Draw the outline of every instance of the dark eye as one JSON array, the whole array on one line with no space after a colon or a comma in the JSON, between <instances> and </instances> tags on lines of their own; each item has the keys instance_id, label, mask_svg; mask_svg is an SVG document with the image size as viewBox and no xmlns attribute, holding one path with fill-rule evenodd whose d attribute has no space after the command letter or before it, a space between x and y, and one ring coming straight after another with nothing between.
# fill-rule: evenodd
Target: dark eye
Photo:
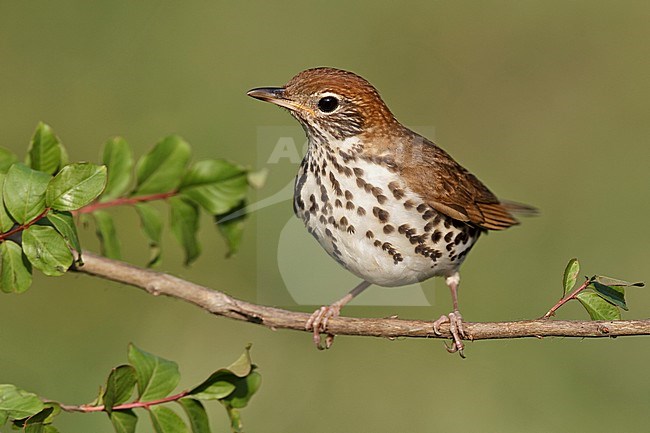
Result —
<instances>
[{"instance_id":1,"label":"dark eye","mask_svg":"<svg viewBox=\"0 0 650 433\"><path fill-rule=\"evenodd\" d=\"M318 106L319 110L325 113L330 113L334 111L338 107L339 103L337 98L332 96L327 96L319 99Z\"/></svg>"}]
</instances>

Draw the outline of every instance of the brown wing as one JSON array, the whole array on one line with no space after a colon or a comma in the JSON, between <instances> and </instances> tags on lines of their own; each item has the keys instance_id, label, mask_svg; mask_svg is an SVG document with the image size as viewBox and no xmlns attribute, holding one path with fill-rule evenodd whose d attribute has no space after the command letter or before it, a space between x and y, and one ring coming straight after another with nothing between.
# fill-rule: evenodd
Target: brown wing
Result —
<instances>
[{"instance_id":1,"label":"brown wing","mask_svg":"<svg viewBox=\"0 0 650 433\"><path fill-rule=\"evenodd\" d=\"M520 206L522 210L533 208L511 203L503 203L482 183L472 174L455 161L444 151L428 140L414 133L409 154L400 165L401 174L411 189L418 194L434 209L457 220L474 224L484 229L495 230L501 230L520 223L513 216L511 212L517 211Z\"/></svg>"}]
</instances>

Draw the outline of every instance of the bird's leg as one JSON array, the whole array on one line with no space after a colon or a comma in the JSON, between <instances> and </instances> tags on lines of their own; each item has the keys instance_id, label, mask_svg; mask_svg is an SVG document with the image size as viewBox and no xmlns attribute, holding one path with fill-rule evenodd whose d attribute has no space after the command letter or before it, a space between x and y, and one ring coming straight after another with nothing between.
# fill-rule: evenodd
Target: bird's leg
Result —
<instances>
[{"instance_id":1,"label":"bird's leg","mask_svg":"<svg viewBox=\"0 0 650 433\"><path fill-rule=\"evenodd\" d=\"M453 340L452 346L446 349L451 353L458 352L461 357L465 357L463 352L464 346L462 339L468 337L464 329L461 315L458 308L458 287L460 279L459 273L457 272L445 279L451 293L453 306L453 311L447 315L443 315L433 323L434 332L438 335L442 335L438 327L444 323L449 323L451 333Z\"/></svg>"},{"instance_id":2,"label":"bird's leg","mask_svg":"<svg viewBox=\"0 0 650 433\"><path fill-rule=\"evenodd\" d=\"M313 313L305 324L305 330L313 330L313 339L318 349L327 349L332 346L334 338L333 334L327 333L325 346L321 346L321 333L326 332L327 326L329 319L338 316L342 307L372 284L366 281L362 281L347 294L343 297L329 306L322 306Z\"/></svg>"}]
</instances>

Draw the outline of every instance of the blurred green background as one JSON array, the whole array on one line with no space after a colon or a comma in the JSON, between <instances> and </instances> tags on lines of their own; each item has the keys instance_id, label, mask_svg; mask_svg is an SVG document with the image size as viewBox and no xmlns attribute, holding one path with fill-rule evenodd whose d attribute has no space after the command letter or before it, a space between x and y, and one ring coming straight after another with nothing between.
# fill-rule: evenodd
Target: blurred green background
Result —
<instances>
[{"instance_id":1,"label":"blurred green background","mask_svg":"<svg viewBox=\"0 0 650 433\"><path fill-rule=\"evenodd\" d=\"M428 134L501 196L539 206L543 215L508 231L483 238L463 267L460 307L467 321L494 321L533 318L542 315L561 295L560 276L569 257L579 256L586 274L599 273L633 280L650 279L648 246L650 102L650 3L642 1L331 2L280 2L44 1L0 2L0 144L22 154L39 119L50 124L68 148L72 159L98 161L102 144L111 136L122 135L142 154L164 135L177 132L193 144L196 158L225 157L256 168L269 168L269 182L253 199L271 197L294 178L295 164L267 164L267 126L302 137L293 120L284 112L244 96L249 87L282 84L303 68L326 65L355 71L374 83L400 121ZM70 404L90 401L111 367L126 361L126 346L131 340L144 349L179 362L185 388L235 359L248 341L263 378L263 386L243 415L247 432L416 431L459 430L473 432L648 431L650 341L647 337L592 340L561 339L489 341L468 344L466 361L447 354L440 341L338 337L332 351L315 351L309 334L268 329L211 316L179 301L152 297L137 290L76 274L55 279L38 276L27 294L0 296L0 383L11 383ZM292 218L291 203L284 200L251 216L240 255L226 261L224 244L206 217L200 232L204 253L193 267L183 268L180 251L167 234L162 269L242 298L310 312L313 307L293 303L280 268L288 269L294 282L311 281L321 297L332 301L356 282L326 256ZM450 310L450 299L444 284L433 280L423 285L431 307L350 307L346 315L432 319ZM145 264L148 253L133 210L120 208L115 213L127 261ZM113 429L103 415L62 415L57 423L62 432L108 432ZM624 318L649 317L650 296L645 289L631 289ZM223 409L211 405L213 431L228 430ZM561 309L558 318L587 319L579 304ZM84 230L84 245L97 250L92 226ZM296 251L282 249L281 234L289 236ZM151 431L146 419L138 431Z\"/></svg>"}]
</instances>

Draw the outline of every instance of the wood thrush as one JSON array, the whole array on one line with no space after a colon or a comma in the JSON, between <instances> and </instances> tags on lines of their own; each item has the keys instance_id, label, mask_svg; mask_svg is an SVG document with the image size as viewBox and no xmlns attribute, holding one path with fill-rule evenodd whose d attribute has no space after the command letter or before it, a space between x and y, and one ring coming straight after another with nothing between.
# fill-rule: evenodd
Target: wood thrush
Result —
<instances>
[{"instance_id":1,"label":"wood thrush","mask_svg":"<svg viewBox=\"0 0 650 433\"><path fill-rule=\"evenodd\" d=\"M488 230L501 230L519 223L512 213L534 211L531 207L501 201L473 175L455 161L442 149L398 122L373 86L361 77L351 72L330 68L316 68L300 72L283 87L256 88L249 91L249 96L286 108L301 124L308 138L308 150L301 164L295 183L293 207L296 215L302 219L307 229L332 258L363 281L344 297L331 305L316 310L305 326L313 331L315 344L320 348L320 333L326 333L328 320L338 315L342 307L371 284L388 287L401 286L422 281L435 276L445 277L452 296L453 311L433 322L433 330L438 336L441 323L449 323L453 343L448 351L462 353L466 334L458 307L459 267L481 234ZM325 347L331 347L334 336L328 333Z\"/></svg>"}]
</instances>

